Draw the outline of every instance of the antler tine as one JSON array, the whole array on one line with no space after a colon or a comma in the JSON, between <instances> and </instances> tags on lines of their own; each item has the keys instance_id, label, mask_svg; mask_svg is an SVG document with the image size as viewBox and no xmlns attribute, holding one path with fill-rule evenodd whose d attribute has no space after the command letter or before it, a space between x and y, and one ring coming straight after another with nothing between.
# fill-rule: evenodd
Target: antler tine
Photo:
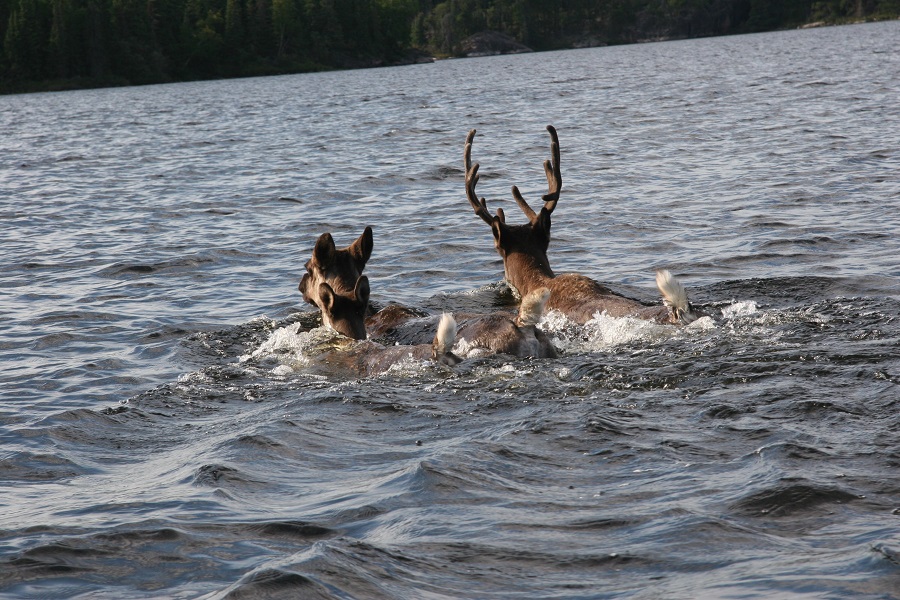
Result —
<instances>
[{"instance_id":1,"label":"antler tine","mask_svg":"<svg viewBox=\"0 0 900 600\"><path fill-rule=\"evenodd\" d=\"M551 152L552 160L547 160L543 163L546 177L548 182L548 193L543 195L544 207L548 213L552 213L559 198L562 182L560 167L560 155L558 137L553 125L548 125L547 129L551 136ZM517 204L532 224L537 220L538 216L526 201L516 186L512 186L512 193Z\"/></svg>"},{"instance_id":2,"label":"antler tine","mask_svg":"<svg viewBox=\"0 0 900 600\"><path fill-rule=\"evenodd\" d=\"M555 208L558 201L562 185L562 180L560 166L560 153L559 142L556 130L552 125L548 125L546 130L550 133L551 139L551 152L552 160L548 160L544 161L544 168L548 184L548 193L542 197L545 204L545 208L548 212L552 212Z\"/></svg>"},{"instance_id":3,"label":"antler tine","mask_svg":"<svg viewBox=\"0 0 900 600\"><path fill-rule=\"evenodd\" d=\"M479 179L478 173L479 163L472 164L471 159L471 149L476 130L472 129L467 135L464 154L464 158L466 173L466 191L467 197L476 214L484 221L488 224L492 226L493 220L487 208L485 198L479 199L475 192L475 188Z\"/></svg>"},{"instance_id":4,"label":"antler tine","mask_svg":"<svg viewBox=\"0 0 900 600\"><path fill-rule=\"evenodd\" d=\"M517 204L529 220L533 224L537 217L535 212L525 200L516 185L512 185L512 194Z\"/></svg>"}]
</instances>

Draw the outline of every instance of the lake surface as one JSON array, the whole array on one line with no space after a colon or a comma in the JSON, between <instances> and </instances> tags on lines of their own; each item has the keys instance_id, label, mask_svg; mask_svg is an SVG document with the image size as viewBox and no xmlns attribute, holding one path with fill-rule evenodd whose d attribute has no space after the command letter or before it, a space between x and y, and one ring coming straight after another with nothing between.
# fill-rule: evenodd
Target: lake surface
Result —
<instances>
[{"instance_id":1,"label":"lake surface","mask_svg":"<svg viewBox=\"0 0 900 600\"><path fill-rule=\"evenodd\" d=\"M900 598L900 21L875 24L551 53L445 61L429 65L280 77L0 97L0 308L0 598L143 598ZM478 191L516 223L525 222L508 191L514 183L533 204L547 188L540 162L549 156L548 123L560 132L563 184L549 255L555 273L581 272L641 301L655 302L654 269L670 268L712 318L683 330L602 315L581 327L550 313L542 324L562 351L559 359L471 358L453 369L408 361L381 375L360 379L306 366L324 332L315 309L303 303L296 287L317 236L329 230L342 247L373 225L376 247L367 269L375 304L397 301L429 312L500 309L512 302L489 229L470 209L464 193L463 145L468 129L478 128L473 158L482 164Z\"/></svg>"}]
</instances>

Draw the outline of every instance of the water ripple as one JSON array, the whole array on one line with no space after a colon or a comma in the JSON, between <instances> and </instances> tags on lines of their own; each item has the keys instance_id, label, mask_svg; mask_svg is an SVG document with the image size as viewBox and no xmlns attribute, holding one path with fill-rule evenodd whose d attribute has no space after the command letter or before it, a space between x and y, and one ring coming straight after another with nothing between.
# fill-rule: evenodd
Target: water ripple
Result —
<instances>
[{"instance_id":1,"label":"water ripple","mask_svg":"<svg viewBox=\"0 0 900 600\"><path fill-rule=\"evenodd\" d=\"M0 598L482 597L896 597L900 354L900 278L893 241L899 228L897 22L465 60L397 68L0 97L0 220L4 225L0 342L4 355L0 418ZM327 230L344 246L373 225L376 245L367 268L375 306L399 302L424 315L514 309L490 229L473 214L463 191L462 142L474 126L481 193L513 223L525 222L509 191L516 184L532 204L546 191L547 123L559 129L565 186L554 216L549 255L555 273L582 272L631 297L658 303L653 271L668 267L686 283L695 304L713 315L700 326L678 329L600 315L584 327L550 314L542 324L561 349L557 360L478 357L449 370L419 363L366 379L304 362L327 337L316 309L303 303L296 287L318 236Z\"/></svg>"}]
</instances>

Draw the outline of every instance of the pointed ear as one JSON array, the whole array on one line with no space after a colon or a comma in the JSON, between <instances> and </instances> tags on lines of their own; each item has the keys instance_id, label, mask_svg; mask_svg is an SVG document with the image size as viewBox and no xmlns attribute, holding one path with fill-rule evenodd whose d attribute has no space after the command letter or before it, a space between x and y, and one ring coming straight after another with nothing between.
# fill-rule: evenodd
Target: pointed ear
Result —
<instances>
[{"instance_id":1,"label":"pointed ear","mask_svg":"<svg viewBox=\"0 0 900 600\"><path fill-rule=\"evenodd\" d=\"M326 232L319 237L313 251L313 256L316 261L322 265L329 265L334 261L335 251L335 245L331 234Z\"/></svg>"},{"instance_id":2,"label":"pointed ear","mask_svg":"<svg viewBox=\"0 0 900 600\"><path fill-rule=\"evenodd\" d=\"M371 226L367 226L361 236L350 245L348 249L361 272L371 255L373 248L373 234Z\"/></svg>"},{"instance_id":3,"label":"pointed ear","mask_svg":"<svg viewBox=\"0 0 900 600\"><path fill-rule=\"evenodd\" d=\"M503 223L499 219L495 217L492 221L491 226L493 235L495 239L495 242L498 247L502 246L502 239Z\"/></svg>"},{"instance_id":4,"label":"pointed ear","mask_svg":"<svg viewBox=\"0 0 900 600\"><path fill-rule=\"evenodd\" d=\"M335 294L331 286L324 282L320 284L318 289L319 293L319 299L322 305L320 308L329 313L333 311L335 300Z\"/></svg>"},{"instance_id":5,"label":"pointed ear","mask_svg":"<svg viewBox=\"0 0 900 600\"><path fill-rule=\"evenodd\" d=\"M370 287L368 278L365 276L360 276L355 285L354 294L358 303L367 305L370 297Z\"/></svg>"},{"instance_id":6,"label":"pointed ear","mask_svg":"<svg viewBox=\"0 0 900 600\"><path fill-rule=\"evenodd\" d=\"M551 213L546 208L542 208L539 213L532 226L532 231L543 239L547 245L549 245L551 224Z\"/></svg>"}]
</instances>

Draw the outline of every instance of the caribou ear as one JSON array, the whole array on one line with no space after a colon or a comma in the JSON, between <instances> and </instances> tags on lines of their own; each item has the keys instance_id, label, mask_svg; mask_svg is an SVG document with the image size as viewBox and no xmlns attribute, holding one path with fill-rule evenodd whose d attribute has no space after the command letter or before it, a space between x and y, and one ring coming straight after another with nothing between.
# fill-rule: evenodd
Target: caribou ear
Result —
<instances>
[{"instance_id":1,"label":"caribou ear","mask_svg":"<svg viewBox=\"0 0 900 600\"><path fill-rule=\"evenodd\" d=\"M319 299L321 303L321 309L329 313L333 311L336 296L331 286L324 282L320 284L318 289L319 293Z\"/></svg>"},{"instance_id":2,"label":"caribou ear","mask_svg":"<svg viewBox=\"0 0 900 600\"><path fill-rule=\"evenodd\" d=\"M502 247L502 238L504 225L501 220L495 217L492 221L491 226L493 235L495 239L495 242L498 247Z\"/></svg>"},{"instance_id":3,"label":"caribou ear","mask_svg":"<svg viewBox=\"0 0 900 600\"><path fill-rule=\"evenodd\" d=\"M330 265L334 260L336 250L333 238L330 233L325 232L319 237L313 251L313 256L318 263L322 265Z\"/></svg>"},{"instance_id":4,"label":"caribou ear","mask_svg":"<svg viewBox=\"0 0 900 600\"><path fill-rule=\"evenodd\" d=\"M373 234L371 226L367 226L361 236L350 245L348 249L361 272L371 255L373 248Z\"/></svg>"},{"instance_id":5,"label":"caribou ear","mask_svg":"<svg viewBox=\"0 0 900 600\"><path fill-rule=\"evenodd\" d=\"M551 212L545 207L541 209L533 223L532 230L542 240L545 247L549 246L551 223Z\"/></svg>"},{"instance_id":6,"label":"caribou ear","mask_svg":"<svg viewBox=\"0 0 900 600\"><path fill-rule=\"evenodd\" d=\"M370 287L368 278L365 276L361 276L357 281L354 291L354 294L358 303L364 304L368 304L370 293Z\"/></svg>"}]
</instances>

